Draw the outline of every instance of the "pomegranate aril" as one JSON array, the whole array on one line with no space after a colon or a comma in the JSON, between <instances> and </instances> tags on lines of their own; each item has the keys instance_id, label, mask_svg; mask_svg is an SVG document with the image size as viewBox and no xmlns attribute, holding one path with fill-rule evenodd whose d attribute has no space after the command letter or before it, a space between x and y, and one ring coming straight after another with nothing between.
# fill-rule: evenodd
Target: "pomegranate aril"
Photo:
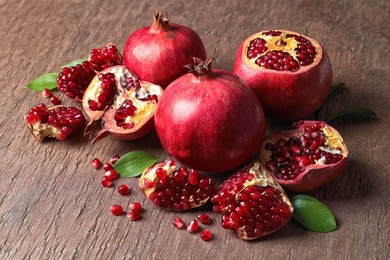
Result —
<instances>
[{"instance_id":1,"label":"pomegranate aril","mask_svg":"<svg viewBox=\"0 0 390 260\"><path fill-rule=\"evenodd\" d=\"M200 235L200 236L203 241L207 241L212 240L213 236L210 230L209 229L205 229L207 230L202 231Z\"/></svg>"},{"instance_id":2,"label":"pomegranate aril","mask_svg":"<svg viewBox=\"0 0 390 260\"><path fill-rule=\"evenodd\" d=\"M61 101L57 96L53 95L50 97L50 101L53 105L57 105L61 104Z\"/></svg>"},{"instance_id":3,"label":"pomegranate aril","mask_svg":"<svg viewBox=\"0 0 390 260\"><path fill-rule=\"evenodd\" d=\"M191 220L189 224L187 226L187 231L191 233L193 233L197 231L199 227L198 221L196 220Z\"/></svg>"},{"instance_id":4,"label":"pomegranate aril","mask_svg":"<svg viewBox=\"0 0 390 260\"><path fill-rule=\"evenodd\" d=\"M118 205L115 205L111 206L110 210L112 214L118 216L122 214L123 214L123 210L122 206Z\"/></svg>"},{"instance_id":5,"label":"pomegranate aril","mask_svg":"<svg viewBox=\"0 0 390 260\"><path fill-rule=\"evenodd\" d=\"M112 164L108 163L104 163L103 166L103 170L107 171L111 169L113 169L113 168Z\"/></svg>"},{"instance_id":6,"label":"pomegranate aril","mask_svg":"<svg viewBox=\"0 0 390 260\"><path fill-rule=\"evenodd\" d=\"M114 169L108 169L110 170L106 171L104 175L110 179L110 180L114 180L118 178L119 176L118 172Z\"/></svg>"},{"instance_id":7,"label":"pomegranate aril","mask_svg":"<svg viewBox=\"0 0 390 260\"><path fill-rule=\"evenodd\" d=\"M104 187L111 187L113 184L112 180L107 176L103 176L101 182Z\"/></svg>"},{"instance_id":8,"label":"pomegranate aril","mask_svg":"<svg viewBox=\"0 0 390 260\"><path fill-rule=\"evenodd\" d=\"M120 158L120 155L118 154L114 154L110 159L110 164L114 165Z\"/></svg>"},{"instance_id":9,"label":"pomegranate aril","mask_svg":"<svg viewBox=\"0 0 390 260\"><path fill-rule=\"evenodd\" d=\"M141 215L139 210L130 210L127 215L127 218L132 221L137 220L139 219Z\"/></svg>"},{"instance_id":10,"label":"pomegranate aril","mask_svg":"<svg viewBox=\"0 0 390 260\"><path fill-rule=\"evenodd\" d=\"M95 158L91 161L91 164L93 168L98 169L102 166L102 162L99 160L101 159Z\"/></svg>"},{"instance_id":11,"label":"pomegranate aril","mask_svg":"<svg viewBox=\"0 0 390 260\"><path fill-rule=\"evenodd\" d=\"M101 81L98 95L97 95L96 99L91 99L87 102L90 110L95 111L102 111L104 110L112 104L117 93L115 74L111 73L100 73L97 78Z\"/></svg>"},{"instance_id":12,"label":"pomegranate aril","mask_svg":"<svg viewBox=\"0 0 390 260\"><path fill-rule=\"evenodd\" d=\"M116 111L114 115L114 118L117 126L118 126L125 129L130 129L134 127L135 123L132 121L130 121L132 116L134 116L137 109L133 104L134 103L130 100L125 100L121 105Z\"/></svg>"},{"instance_id":13,"label":"pomegranate aril","mask_svg":"<svg viewBox=\"0 0 390 260\"><path fill-rule=\"evenodd\" d=\"M142 207L142 204L138 202L134 202L130 204L128 208L129 208L130 211L141 211Z\"/></svg>"},{"instance_id":14,"label":"pomegranate aril","mask_svg":"<svg viewBox=\"0 0 390 260\"><path fill-rule=\"evenodd\" d=\"M41 93L43 98L45 98L45 99L50 97L51 96L51 92L48 88L44 88L46 89L43 89Z\"/></svg>"},{"instance_id":15,"label":"pomegranate aril","mask_svg":"<svg viewBox=\"0 0 390 260\"><path fill-rule=\"evenodd\" d=\"M197 218L197 219L200 223L205 224L210 222L210 216L208 214L202 213L198 215Z\"/></svg>"},{"instance_id":16,"label":"pomegranate aril","mask_svg":"<svg viewBox=\"0 0 390 260\"><path fill-rule=\"evenodd\" d=\"M125 184L123 184L117 187L119 188L117 189L119 194L124 195L125 195L129 194L130 190L129 186Z\"/></svg>"},{"instance_id":17,"label":"pomegranate aril","mask_svg":"<svg viewBox=\"0 0 390 260\"><path fill-rule=\"evenodd\" d=\"M179 229L185 228L184 227L185 225L183 220L179 217L175 217L173 220L173 226Z\"/></svg>"}]
</instances>

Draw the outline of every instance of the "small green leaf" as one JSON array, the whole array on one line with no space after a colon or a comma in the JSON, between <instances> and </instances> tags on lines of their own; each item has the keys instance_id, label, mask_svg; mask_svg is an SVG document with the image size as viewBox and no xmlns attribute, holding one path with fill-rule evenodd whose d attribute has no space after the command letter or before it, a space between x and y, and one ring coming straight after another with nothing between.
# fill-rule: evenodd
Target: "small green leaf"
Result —
<instances>
[{"instance_id":1,"label":"small green leaf","mask_svg":"<svg viewBox=\"0 0 390 260\"><path fill-rule=\"evenodd\" d=\"M329 92L327 97L329 98L330 97L338 90L346 87L345 83L341 82L339 83L338 83L334 85L332 85Z\"/></svg>"},{"instance_id":2,"label":"small green leaf","mask_svg":"<svg viewBox=\"0 0 390 260\"><path fill-rule=\"evenodd\" d=\"M61 67L62 70L64 67L69 67L74 66L78 64L80 64L85 61L87 60L85 59L81 58L83 59L78 59L69 63L66 64L62 66Z\"/></svg>"},{"instance_id":3,"label":"small green leaf","mask_svg":"<svg viewBox=\"0 0 390 260\"><path fill-rule=\"evenodd\" d=\"M57 87L57 83L56 81L58 74L59 73L49 73L41 76L40 76L29 83L26 87L31 90L37 91L41 91L46 88L49 89L53 89Z\"/></svg>"},{"instance_id":4,"label":"small green leaf","mask_svg":"<svg viewBox=\"0 0 390 260\"><path fill-rule=\"evenodd\" d=\"M119 159L114 165L114 169L118 172L121 177L136 177L142 174L145 169L155 164L160 158L153 155L149 153L142 151L134 151L126 154Z\"/></svg>"},{"instance_id":5,"label":"small green leaf","mask_svg":"<svg viewBox=\"0 0 390 260\"><path fill-rule=\"evenodd\" d=\"M368 108L362 107L358 107L354 108L351 108L340 111L333 114L328 117L328 118L324 121L329 122L339 117L346 116L363 116L371 118L376 119L377 117L376 113L372 110Z\"/></svg>"},{"instance_id":6,"label":"small green leaf","mask_svg":"<svg viewBox=\"0 0 390 260\"><path fill-rule=\"evenodd\" d=\"M314 198L307 195L296 195L290 199L290 200L294 207L293 218L298 222L307 228L313 231L323 233L329 232L333 231L337 229L337 225L334 217L331 211L322 203Z\"/></svg>"}]
</instances>

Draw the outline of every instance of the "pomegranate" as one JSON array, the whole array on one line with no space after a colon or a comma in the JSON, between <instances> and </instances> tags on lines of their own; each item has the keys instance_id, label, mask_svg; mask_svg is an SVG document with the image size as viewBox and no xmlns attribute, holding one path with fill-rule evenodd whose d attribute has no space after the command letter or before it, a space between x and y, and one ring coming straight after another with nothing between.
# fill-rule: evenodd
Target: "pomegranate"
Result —
<instances>
[{"instance_id":1,"label":"pomegranate","mask_svg":"<svg viewBox=\"0 0 390 260\"><path fill-rule=\"evenodd\" d=\"M171 83L166 89L158 105L155 117L155 123L156 131L163 147L169 155L188 167L211 173L226 172L239 166L252 157L258 150L265 134L266 123L262 107L257 97L242 79L228 71L211 69L212 58L204 62L198 59L194 59L195 63L190 72Z\"/></svg>"},{"instance_id":2,"label":"pomegranate","mask_svg":"<svg viewBox=\"0 0 390 260\"><path fill-rule=\"evenodd\" d=\"M170 211L182 211L201 206L210 198L215 189L215 180L199 173L198 171L193 169L189 170L183 166L176 170L176 165L175 161L171 159L168 159L163 162L160 162L146 169L142 174L139 181L139 187L146 197L149 200L155 205ZM193 182L189 182L191 178Z\"/></svg>"},{"instance_id":3,"label":"pomegranate","mask_svg":"<svg viewBox=\"0 0 390 260\"><path fill-rule=\"evenodd\" d=\"M85 134L90 134L95 126L97 121L102 120L102 129L91 143L97 142L109 134L118 139L123 140L132 140L140 138L149 133L153 128L153 118L157 105L157 103L163 91L160 86L141 80L127 67L121 65L112 66L98 73L92 80L85 92L83 99L83 109L90 118L90 122L85 130Z\"/></svg>"},{"instance_id":4,"label":"pomegranate","mask_svg":"<svg viewBox=\"0 0 390 260\"><path fill-rule=\"evenodd\" d=\"M240 46L236 56L233 72L243 78L256 93L262 104L266 115L277 120L288 121L294 121L302 119L312 114L320 106L327 96L331 86L332 80L332 67L328 56L323 48L316 40L295 32L283 30L270 30L257 33L247 38Z\"/></svg>"},{"instance_id":5,"label":"pomegranate","mask_svg":"<svg viewBox=\"0 0 390 260\"><path fill-rule=\"evenodd\" d=\"M157 84L164 88L171 82L180 76L188 72L183 66L192 62L193 57L197 57L202 59L206 59L206 52L201 39L197 33L189 28L181 25L170 23L167 12L155 12L153 24L151 26L139 29L130 35L124 47L123 54L123 62L142 79Z\"/></svg>"},{"instance_id":6,"label":"pomegranate","mask_svg":"<svg viewBox=\"0 0 390 260\"><path fill-rule=\"evenodd\" d=\"M38 141L42 141L46 137L50 137L55 138L58 140L64 140L68 138L68 136L74 133L83 126L85 120L84 116L80 110L74 107L55 106L50 108L48 108L42 103L30 109L24 117L28 128L33 135Z\"/></svg>"},{"instance_id":7,"label":"pomegranate","mask_svg":"<svg viewBox=\"0 0 390 260\"><path fill-rule=\"evenodd\" d=\"M262 237L278 230L287 224L292 215L293 207L283 189L275 180L269 172L257 161L252 164L243 168L232 175L222 183L212 197L211 201L214 205L213 210L218 213L222 213L223 215L221 226L227 229L234 229L239 237L245 240L252 240Z\"/></svg>"},{"instance_id":8,"label":"pomegranate","mask_svg":"<svg viewBox=\"0 0 390 260\"><path fill-rule=\"evenodd\" d=\"M341 173L346 165L348 154L348 150L344 142L342 137L338 131L324 122L318 121L300 121L293 124L295 129L273 134L266 138L261 147L260 156L260 160L282 186L289 190L302 192L312 190L331 181Z\"/></svg>"}]
</instances>

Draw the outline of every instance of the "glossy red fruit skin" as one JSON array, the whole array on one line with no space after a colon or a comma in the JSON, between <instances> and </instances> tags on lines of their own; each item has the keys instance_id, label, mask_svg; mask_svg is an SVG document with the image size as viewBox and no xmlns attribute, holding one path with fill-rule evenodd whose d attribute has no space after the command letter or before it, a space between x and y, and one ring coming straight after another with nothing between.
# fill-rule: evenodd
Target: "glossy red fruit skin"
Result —
<instances>
[{"instance_id":1,"label":"glossy red fruit skin","mask_svg":"<svg viewBox=\"0 0 390 260\"><path fill-rule=\"evenodd\" d=\"M309 66L296 72L262 69L247 62L246 51L249 42L260 32L253 35L244 40L237 51L233 72L243 78L251 88L255 91L263 106L266 116L278 121L295 121L303 119L312 114L321 105L328 95L332 83L333 73L331 63L327 54L323 48L319 49L318 57L322 57ZM314 40L306 36L303 36L313 42ZM291 33L301 35L292 31Z\"/></svg>"},{"instance_id":2,"label":"glossy red fruit skin","mask_svg":"<svg viewBox=\"0 0 390 260\"><path fill-rule=\"evenodd\" d=\"M342 145L342 150L343 158L339 162L331 164L316 164L307 166L305 171L300 174L296 179L287 181L275 178L276 181L284 188L291 191L300 192L304 192L311 191L331 181L341 174L346 166L349 152L339 132L331 126L327 125L332 134L331 139L338 142ZM260 150L260 161L264 166L269 159L269 152L265 148L266 143L275 141L282 137L285 138L296 137L303 131L304 127L312 125L316 123L325 123L318 121L311 121L307 120L305 121L301 121L297 123L298 127L295 129L288 131L284 131L272 134L265 139Z\"/></svg>"},{"instance_id":3,"label":"glossy red fruit skin","mask_svg":"<svg viewBox=\"0 0 390 260\"><path fill-rule=\"evenodd\" d=\"M191 168L210 173L219 173L231 170L239 166L248 160L257 152L265 134L266 123L262 107L254 92L249 88L243 80L227 71L215 69L209 74L201 76L191 73L187 73L170 84L166 89L159 102L155 116L155 128L162 145L166 152L181 163Z\"/></svg>"},{"instance_id":4,"label":"glossy red fruit skin","mask_svg":"<svg viewBox=\"0 0 390 260\"><path fill-rule=\"evenodd\" d=\"M187 27L178 24L170 23L166 13L164 11L161 15L156 12L154 15L154 23L150 26L139 29L130 35L126 42L123 52L123 63L132 70L143 80L157 84L164 88L175 79L189 71L183 67L186 65L192 63L193 56L204 60L206 56L205 48L201 39L195 31Z\"/></svg>"}]
</instances>

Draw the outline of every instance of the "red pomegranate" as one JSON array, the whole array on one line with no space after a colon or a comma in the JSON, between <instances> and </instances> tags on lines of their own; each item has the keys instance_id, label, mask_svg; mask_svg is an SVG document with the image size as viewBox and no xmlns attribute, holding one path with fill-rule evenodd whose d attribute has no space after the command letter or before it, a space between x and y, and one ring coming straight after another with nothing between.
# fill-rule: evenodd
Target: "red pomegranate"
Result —
<instances>
[{"instance_id":1,"label":"red pomegranate","mask_svg":"<svg viewBox=\"0 0 390 260\"><path fill-rule=\"evenodd\" d=\"M206 52L202 41L198 34L193 30L187 27L177 24L171 23L166 12L155 12L153 24L151 26L139 29L130 35L124 47L123 54L123 62L141 78L146 81L152 82L164 88L175 79L187 72L184 66L192 62L193 57L197 57L204 60L206 57Z\"/></svg>"},{"instance_id":2,"label":"red pomegranate","mask_svg":"<svg viewBox=\"0 0 390 260\"><path fill-rule=\"evenodd\" d=\"M294 121L303 119L310 115L320 106L327 96L331 86L332 80L332 67L328 56L323 48L316 40L295 32L283 30L270 30L257 33L247 38L241 45L238 50L234 66L233 72L243 78L256 93L262 104L266 115L277 120L288 121Z\"/></svg>"},{"instance_id":3,"label":"red pomegranate","mask_svg":"<svg viewBox=\"0 0 390 260\"><path fill-rule=\"evenodd\" d=\"M182 76L170 84L166 89L159 102L155 117L155 128L162 145L166 152L181 163L195 169L210 173L217 173L229 171L241 165L253 156L257 152L264 137L266 124L262 107L257 97L242 79L228 71L211 69L212 58L204 62L198 59L194 59L195 63L191 68L190 72Z\"/></svg>"},{"instance_id":4,"label":"red pomegranate","mask_svg":"<svg viewBox=\"0 0 390 260\"><path fill-rule=\"evenodd\" d=\"M293 124L294 129L273 134L267 138L261 146L260 155L260 160L272 174L279 183L286 189L300 192L309 191L319 187L329 182L339 175L345 168L348 156L348 150L339 132L335 129L324 122L316 121L300 121Z\"/></svg>"},{"instance_id":5,"label":"red pomegranate","mask_svg":"<svg viewBox=\"0 0 390 260\"><path fill-rule=\"evenodd\" d=\"M90 118L90 122L85 130L85 134L89 134L93 132L96 122L103 128L92 142L96 142L109 135L121 140L134 140L142 137L149 133L153 128L153 119L155 111L157 107L157 103L163 91L161 87L146 81L141 80L127 67L123 65L115 65L107 68L97 74L92 80L83 97L83 109Z\"/></svg>"}]
</instances>

